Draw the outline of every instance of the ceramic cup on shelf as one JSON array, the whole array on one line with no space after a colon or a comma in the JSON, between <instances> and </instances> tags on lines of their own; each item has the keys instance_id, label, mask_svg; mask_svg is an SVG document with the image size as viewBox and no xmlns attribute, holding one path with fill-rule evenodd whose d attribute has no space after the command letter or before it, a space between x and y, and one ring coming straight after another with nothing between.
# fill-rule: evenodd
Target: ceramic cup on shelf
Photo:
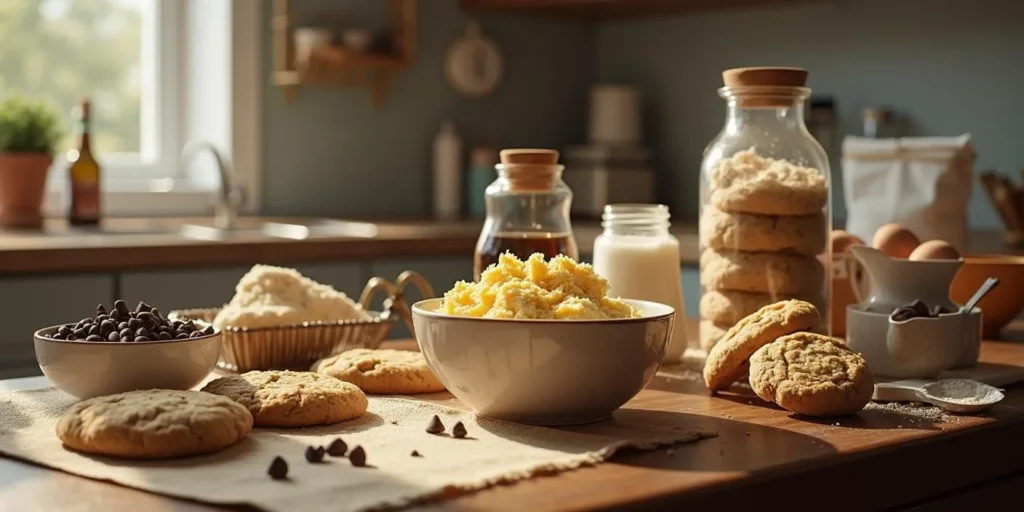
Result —
<instances>
[{"instance_id":1,"label":"ceramic cup on shelf","mask_svg":"<svg viewBox=\"0 0 1024 512\"><path fill-rule=\"evenodd\" d=\"M305 65L309 60L311 54L317 48L330 45L333 39L332 33L327 29L316 27L299 27L294 30L293 35L295 58L296 65Z\"/></svg>"}]
</instances>

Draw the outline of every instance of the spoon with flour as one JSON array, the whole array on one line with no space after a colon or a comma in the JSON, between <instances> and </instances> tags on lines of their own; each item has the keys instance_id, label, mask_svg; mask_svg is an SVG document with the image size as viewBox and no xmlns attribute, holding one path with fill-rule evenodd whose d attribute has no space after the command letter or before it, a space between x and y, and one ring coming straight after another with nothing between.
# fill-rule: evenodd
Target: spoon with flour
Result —
<instances>
[{"instance_id":1,"label":"spoon with flour","mask_svg":"<svg viewBox=\"0 0 1024 512\"><path fill-rule=\"evenodd\" d=\"M887 401L913 401L929 403L950 412L965 414L982 412L1005 398L1003 390L980 382L968 379L944 379L935 381L908 380L876 384L874 400Z\"/></svg>"}]
</instances>

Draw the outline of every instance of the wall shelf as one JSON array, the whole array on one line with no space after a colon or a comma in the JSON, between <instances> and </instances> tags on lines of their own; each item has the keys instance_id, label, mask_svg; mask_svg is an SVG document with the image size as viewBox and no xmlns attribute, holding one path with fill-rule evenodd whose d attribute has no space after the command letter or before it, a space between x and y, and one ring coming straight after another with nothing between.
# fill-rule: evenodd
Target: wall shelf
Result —
<instances>
[{"instance_id":1,"label":"wall shelf","mask_svg":"<svg viewBox=\"0 0 1024 512\"><path fill-rule=\"evenodd\" d=\"M388 0L389 31L392 39L390 53L371 53L359 52L337 45L315 48L305 62L297 62L292 35L294 27L291 12L291 0L275 0L272 25L273 61L271 81L282 89L287 103L293 101L300 87L306 85L318 85L348 87L363 87L370 90L374 107L380 107L383 103L388 90L398 73L414 61L416 49L416 0Z\"/></svg>"},{"instance_id":2,"label":"wall shelf","mask_svg":"<svg viewBox=\"0 0 1024 512\"><path fill-rule=\"evenodd\" d=\"M813 0L460 0L462 8L469 11L494 11L517 12L540 15L602 20L609 20L667 14L678 14L731 8L754 7L776 4L804 2Z\"/></svg>"}]
</instances>

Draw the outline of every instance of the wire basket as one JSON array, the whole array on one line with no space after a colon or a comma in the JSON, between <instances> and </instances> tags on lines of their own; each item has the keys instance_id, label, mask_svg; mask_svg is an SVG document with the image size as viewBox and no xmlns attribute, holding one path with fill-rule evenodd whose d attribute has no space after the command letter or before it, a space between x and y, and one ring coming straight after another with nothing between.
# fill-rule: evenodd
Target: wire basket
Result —
<instances>
[{"instance_id":1,"label":"wire basket","mask_svg":"<svg viewBox=\"0 0 1024 512\"><path fill-rule=\"evenodd\" d=\"M416 285L424 298L433 298L433 291L426 279L416 272L404 271L394 283L379 277L370 278L360 297L359 304L371 315L371 319L328 322L306 322L301 324L267 327L222 327L223 338L219 369L240 373L253 370L287 369L306 370L317 360L349 350L361 348L376 349L401 317L410 332L414 333L410 309L405 299L405 290L409 283ZM199 320L212 323L221 308L203 308L171 311L167 317L172 320ZM382 312L369 311L369 305L379 292L387 293Z\"/></svg>"}]
</instances>

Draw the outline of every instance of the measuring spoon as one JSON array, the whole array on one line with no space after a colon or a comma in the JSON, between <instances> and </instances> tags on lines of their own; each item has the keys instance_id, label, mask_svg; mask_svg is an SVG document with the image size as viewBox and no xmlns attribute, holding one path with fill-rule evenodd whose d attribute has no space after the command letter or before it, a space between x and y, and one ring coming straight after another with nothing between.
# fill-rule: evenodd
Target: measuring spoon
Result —
<instances>
[{"instance_id":1,"label":"measuring spoon","mask_svg":"<svg viewBox=\"0 0 1024 512\"><path fill-rule=\"evenodd\" d=\"M968 379L944 379L935 381L923 380L908 380L880 383L876 384L873 399L877 401L912 401L929 403L950 412L966 414L984 411L1005 398L1003 390L980 382Z\"/></svg>"}]
</instances>

